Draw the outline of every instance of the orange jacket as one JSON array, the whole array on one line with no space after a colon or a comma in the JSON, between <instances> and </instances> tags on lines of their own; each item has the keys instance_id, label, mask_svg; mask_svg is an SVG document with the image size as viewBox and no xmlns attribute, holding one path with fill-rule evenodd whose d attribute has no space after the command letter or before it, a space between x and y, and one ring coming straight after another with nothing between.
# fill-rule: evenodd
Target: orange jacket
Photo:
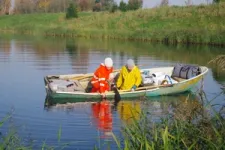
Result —
<instances>
[{"instance_id":1,"label":"orange jacket","mask_svg":"<svg viewBox=\"0 0 225 150\"><path fill-rule=\"evenodd\" d=\"M93 85L92 92L97 92L104 93L107 89L107 91L109 90L109 86L107 81L109 78L109 74L113 72L113 67L109 70L106 68L104 64L100 64L99 68L96 70L94 74L92 79L91 80L91 84Z\"/></svg>"}]
</instances>

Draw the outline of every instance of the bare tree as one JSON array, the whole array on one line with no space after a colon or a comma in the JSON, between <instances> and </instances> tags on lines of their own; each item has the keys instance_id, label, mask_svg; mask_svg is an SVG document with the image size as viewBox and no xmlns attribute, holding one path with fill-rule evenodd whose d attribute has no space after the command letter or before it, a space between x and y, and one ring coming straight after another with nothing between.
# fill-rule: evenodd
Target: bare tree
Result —
<instances>
[{"instance_id":1,"label":"bare tree","mask_svg":"<svg viewBox=\"0 0 225 150\"><path fill-rule=\"evenodd\" d=\"M15 0L15 4L14 9L15 13L32 13L36 10L35 6L36 8L36 1L34 0Z\"/></svg>"},{"instance_id":2,"label":"bare tree","mask_svg":"<svg viewBox=\"0 0 225 150\"><path fill-rule=\"evenodd\" d=\"M162 0L160 4L160 6L168 6L169 4L169 0Z\"/></svg>"},{"instance_id":3,"label":"bare tree","mask_svg":"<svg viewBox=\"0 0 225 150\"><path fill-rule=\"evenodd\" d=\"M80 7L81 11L84 11L88 9L88 1L86 0L79 0L78 5Z\"/></svg>"},{"instance_id":4,"label":"bare tree","mask_svg":"<svg viewBox=\"0 0 225 150\"><path fill-rule=\"evenodd\" d=\"M191 6L192 4L192 0L188 0L186 2L185 0L185 4L188 6Z\"/></svg>"},{"instance_id":5,"label":"bare tree","mask_svg":"<svg viewBox=\"0 0 225 150\"><path fill-rule=\"evenodd\" d=\"M64 7L61 5L62 1L63 0L54 0L50 2L49 7L49 11L52 12L63 12L64 11Z\"/></svg>"}]
</instances>

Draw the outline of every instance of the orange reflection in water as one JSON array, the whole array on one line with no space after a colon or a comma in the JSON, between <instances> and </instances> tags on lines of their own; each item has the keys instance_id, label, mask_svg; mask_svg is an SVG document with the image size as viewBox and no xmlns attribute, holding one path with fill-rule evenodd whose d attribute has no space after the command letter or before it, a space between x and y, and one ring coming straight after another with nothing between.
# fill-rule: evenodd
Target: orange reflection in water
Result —
<instances>
[{"instance_id":1,"label":"orange reflection in water","mask_svg":"<svg viewBox=\"0 0 225 150\"><path fill-rule=\"evenodd\" d=\"M92 113L94 119L94 123L98 128L99 130L103 131L106 136L107 133L111 133L112 129L112 124L113 118L112 120L111 106L109 101L105 100L100 102L94 103L91 105Z\"/></svg>"}]
</instances>

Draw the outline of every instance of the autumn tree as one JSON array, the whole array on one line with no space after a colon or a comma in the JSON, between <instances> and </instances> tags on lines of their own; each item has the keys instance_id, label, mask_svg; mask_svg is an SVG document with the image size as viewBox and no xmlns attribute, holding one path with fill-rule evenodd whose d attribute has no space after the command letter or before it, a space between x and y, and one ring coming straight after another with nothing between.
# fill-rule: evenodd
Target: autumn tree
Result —
<instances>
[{"instance_id":1,"label":"autumn tree","mask_svg":"<svg viewBox=\"0 0 225 150\"><path fill-rule=\"evenodd\" d=\"M51 12L56 13L59 12L66 12L63 10L65 10L62 3L64 1L60 0L52 0L49 5L49 9L48 7L50 13Z\"/></svg>"},{"instance_id":2,"label":"autumn tree","mask_svg":"<svg viewBox=\"0 0 225 150\"><path fill-rule=\"evenodd\" d=\"M15 2L14 9L15 13L33 13L35 10L35 1L33 0L15 0Z\"/></svg>"},{"instance_id":3,"label":"autumn tree","mask_svg":"<svg viewBox=\"0 0 225 150\"><path fill-rule=\"evenodd\" d=\"M2 8L3 4L2 6L2 1L0 0L0 16L2 13Z\"/></svg>"},{"instance_id":4,"label":"autumn tree","mask_svg":"<svg viewBox=\"0 0 225 150\"><path fill-rule=\"evenodd\" d=\"M11 0L0 0L0 10L1 14L10 14Z\"/></svg>"},{"instance_id":5,"label":"autumn tree","mask_svg":"<svg viewBox=\"0 0 225 150\"><path fill-rule=\"evenodd\" d=\"M82 11L88 10L88 0L80 0L78 3L78 5L81 11Z\"/></svg>"},{"instance_id":6,"label":"autumn tree","mask_svg":"<svg viewBox=\"0 0 225 150\"><path fill-rule=\"evenodd\" d=\"M70 2L73 2L69 0L52 0L49 5L49 9L48 7L49 12L66 12L66 10L68 7Z\"/></svg>"},{"instance_id":7,"label":"autumn tree","mask_svg":"<svg viewBox=\"0 0 225 150\"><path fill-rule=\"evenodd\" d=\"M44 13L48 12L49 6L51 2L51 0L38 0L37 4L39 12L40 11L41 12L46 12Z\"/></svg>"}]
</instances>

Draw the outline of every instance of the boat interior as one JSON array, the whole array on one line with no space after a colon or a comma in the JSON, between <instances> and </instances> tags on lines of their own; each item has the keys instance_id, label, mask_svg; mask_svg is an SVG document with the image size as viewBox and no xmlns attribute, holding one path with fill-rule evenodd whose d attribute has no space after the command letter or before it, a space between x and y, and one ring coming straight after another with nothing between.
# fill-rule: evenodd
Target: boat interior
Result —
<instances>
[{"instance_id":1,"label":"boat interior","mask_svg":"<svg viewBox=\"0 0 225 150\"><path fill-rule=\"evenodd\" d=\"M80 92L89 93L91 90L92 86L90 82L91 78L92 78L93 74L74 74L72 75L64 75L54 76L56 75L50 76L46 76L45 79L46 84L48 84L52 91L69 92ZM180 76L173 76L174 71L174 67L166 67L164 68L144 69L141 70L142 80L142 82L141 86L137 89L144 89L140 87L145 87L145 86L149 87L153 86L152 87L165 84L173 84L187 80L187 79L179 77ZM162 80L155 80L158 75L167 75L169 79ZM119 76L119 72L114 72L115 78L114 83ZM204 72L205 67L201 67L201 73Z\"/></svg>"}]
</instances>

